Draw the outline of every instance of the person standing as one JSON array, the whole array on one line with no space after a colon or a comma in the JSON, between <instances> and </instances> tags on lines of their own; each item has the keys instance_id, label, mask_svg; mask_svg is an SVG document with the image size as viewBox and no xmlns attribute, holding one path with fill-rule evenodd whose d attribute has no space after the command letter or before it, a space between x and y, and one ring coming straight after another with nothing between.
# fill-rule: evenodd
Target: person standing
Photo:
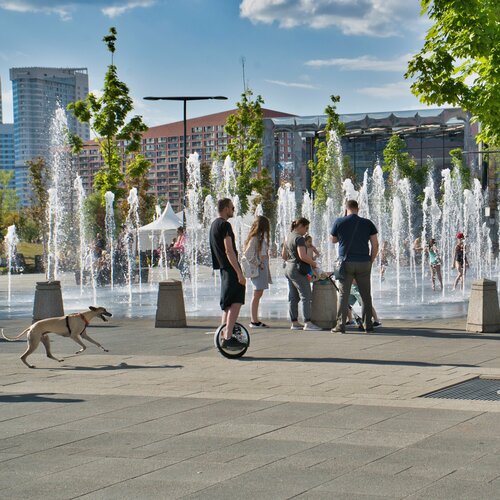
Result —
<instances>
[{"instance_id":1,"label":"person standing","mask_svg":"<svg viewBox=\"0 0 500 500\"><path fill-rule=\"evenodd\" d=\"M221 280L221 286L220 305L223 312L221 324L226 324L222 335L223 339L222 347L235 348L243 347L237 339L232 337L234 325L237 321L240 310L245 300L245 287L246 281L239 264L234 233L231 225L228 221L234 214L234 206L232 200L227 197L218 201L218 209L219 217L213 221L210 229L209 238L213 267L220 270Z\"/></svg>"},{"instance_id":2,"label":"person standing","mask_svg":"<svg viewBox=\"0 0 500 500\"><path fill-rule=\"evenodd\" d=\"M458 232L456 236L457 241L456 245L454 249L453 264L453 268L455 268L458 273L453 286L453 290L456 290L457 286L460 285L460 289L464 289L464 281L465 271L468 266L467 258L465 252L465 247L464 243L465 237L462 232Z\"/></svg>"},{"instance_id":3,"label":"person standing","mask_svg":"<svg viewBox=\"0 0 500 500\"><path fill-rule=\"evenodd\" d=\"M290 329L295 330L317 331L322 329L311 322L312 295L311 286L307 275L311 268L317 268L317 262L307 254L307 249L304 237L308 232L310 221L302 217L292 222L291 230L283 246L282 257L286 262L285 275L288 281L289 297L289 313L292 324ZM298 320L298 304L301 300L304 320L304 325L300 324Z\"/></svg>"},{"instance_id":4,"label":"person standing","mask_svg":"<svg viewBox=\"0 0 500 500\"><path fill-rule=\"evenodd\" d=\"M257 216L251 227L246 241L244 247L244 254L242 260L242 264L246 263L246 270L244 264L245 277L250 278L252 282L254 290L251 305L251 317L250 328L266 328L269 326L259 320L259 308L260 300L265 290L267 290L272 282L270 271L269 262L270 223L268 218L264 216Z\"/></svg>"},{"instance_id":5,"label":"person standing","mask_svg":"<svg viewBox=\"0 0 500 500\"><path fill-rule=\"evenodd\" d=\"M441 269L441 261L435 238L431 238L428 243L427 252L428 253L431 276L432 290L435 291L435 279L437 275L439 281L441 292L443 289L443 283Z\"/></svg>"},{"instance_id":6,"label":"person standing","mask_svg":"<svg viewBox=\"0 0 500 500\"><path fill-rule=\"evenodd\" d=\"M339 218L334 222L331 233L331 242L339 244L339 258L344 260L345 277L340 283L340 305L337 317L337 325L331 332L345 333L345 329L351 286L355 278L363 304L362 311L362 320L364 325L365 333L373 332L371 285L371 269L377 255L379 247L376 227L371 220L357 216L359 208L357 200L347 200L345 216Z\"/></svg>"}]
</instances>

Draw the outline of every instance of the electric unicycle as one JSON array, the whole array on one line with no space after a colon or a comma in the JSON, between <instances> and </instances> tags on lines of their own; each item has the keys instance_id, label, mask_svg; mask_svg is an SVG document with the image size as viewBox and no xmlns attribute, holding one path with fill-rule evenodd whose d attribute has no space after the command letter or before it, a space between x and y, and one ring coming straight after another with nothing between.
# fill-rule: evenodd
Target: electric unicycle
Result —
<instances>
[{"instance_id":1,"label":"electric unicycle","mask_svg":"<svg viewBox=\"0 0 500 500\"><path fill-rule=\"evenodd\" d=\"M222 332L226 325L224 324L218 327L214 335L214 343L219 352L225 357L230 358L239 358L245 354L250 344L250 335L247 329L241 323L235 323L233 330L232 338L237 340L241 345L235 346L231 346L223 347L223 341Z\"/></svg>"}]
</instances>

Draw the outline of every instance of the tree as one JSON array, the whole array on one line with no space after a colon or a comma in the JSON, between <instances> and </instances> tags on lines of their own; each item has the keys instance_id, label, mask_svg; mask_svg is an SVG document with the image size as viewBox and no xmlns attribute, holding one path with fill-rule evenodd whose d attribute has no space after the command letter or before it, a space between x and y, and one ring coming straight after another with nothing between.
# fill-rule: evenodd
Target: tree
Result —
<instances>
[{"instance_id":1,"label":"tree","mask_svg":"<svg viewBox=\"0 0 500 500\"><path fill-rule=\"evenodd\" d=\"M15 189L11 187L11 182L14 177L14 170L0 170L0 228L3 232L6 227L9 220L8 215L16 211L18 200Z\"/></svg>"},{"instance_id":2,"label":"tree","mask_svg":"<svg viewBox=\"0 0 500 500\"><path fill-rule=\"evenodd\" d=\"M135 116L127 122L127 116L133 109L133 101L129 94L129 90L126 84L120 81L117 75L117 68L114 63L114 57L117 31L113 26L103 39L111 55L111 62L105 76L102 97L97 97L94 93L89 93L86 99L69 104L68 108L81 123L88 123L96 136L104 162L104 166L96 175L94 179L94 186L101 192L101 204L105 204L105 191L112 191L117 201L123 197L125 192L121 185L124 180L124 174L122 168L122 160L118 144L120 140L126 141L125 154L130 155L140 151L142 135L147 129L140 116ZM70 140L75 154L80 152L83 145L82 141L78 136L72 135Z\"/></svg>"},{"instance_id":3,"label":"tree","mask_svg":"<svg viewBox=\"0 0 500 500\"><path fill-rule=\"evenodd\" d=\"M254 205L256 206L260 203L262 204L263 214L272 222L274 221L276 210L276 202L274 194L275 193L273 180L267 168L264 167L258 175L253 181L253 189L257 194L253 201Z\"/></svg>"},{"instance_id":4,"label":"tree","mask_svg":"<svg viewBox=\"0 0 500 500\"><path fill-rule=\"evenodd\" d=\"M28 173L31 186L31 205L28 210L27 217L32 219L39 228L38 238L42 240L44 255L47 249L47 234L45 228L47 217L48 193L50 177L49 168L45 159L41 157L26 161L28 168Z\"/></svg>"},{"instance_id":5,"label":"tree","mask_svg":"<svg viewBox=\"0 0 500 500\"><path fill-rule=\"evenodd\" d=\"M137 188L139 200L139 211L140 219L144 221L153 219L155 204L155 200L154 196L147 193L149 186L149 182L147 177L147 173L151 167L151 162L138 153L133 160L128 163L125 174L125 184L127 189L129 190L133 187Z\"/></svg>"},{"instance_id":6,"label":"tree","mask_svg":"<svg viewBox=\"0 0 500 500\"><path fill-rule=\"evenodd\" d=\"M433 24L428 30L422 50L409 61L406 78L416 78L411 87L413 92L423 103L439 105L449 104L459 106L471 113L473 121L479 121L482 127L476 139L496 147L500 146L500 5L498 0L421 0L422 14L427 13Z\"/></svg>"},{"instance_id":7,"label":"tree","mask_svg":"<svg viewBox=\"0 0 500 500\"><path fill-rule=\"evenodd\" d=\"M471 189L471 180L470 169L468 169L464 163L463 158L463 152L461 148L456 148L449 151L454 171L457 170L462 180L462 184L464 189Z\"/></svg>"},{"instance_id":8,"label":"tree","mask_svg":"<svg viewBox=\"0 0 500 500\"><path fill-rule=\"evenodd\" d=\"M309 163L309 167L312 172L311 186L314 192L314 199L316 207L323 207L330 195L339 190L339 184L344 180L343 166L338 149L335 146L330 139L333 131L339 139L345 132L345 126L341 121L336 109L337 104L340 100L340 96L330 95L331 103L325 109L327 120L325 131L326 140L322 140L318 137L315 142L316 154L316 163L312 159Z\"/></svg>"},{"instance_id":9,"label":"tree","mask_svg":"<svg viewBox=\"0 0 500 500\"><path fill-rule=\"evenodd\" d=\"M258 170L263 152L262 139L264 130L262 106L264 102L260 94L252 101L253 92L248 88L241 96L241 101L237 103L238 110L227 118L224 131L230 136L227 152L235 164L236 176L236 191L240 199L242 215L248 211L248 197L251 193L253 188L252 175Z\"/></svg>"}]
</instances>

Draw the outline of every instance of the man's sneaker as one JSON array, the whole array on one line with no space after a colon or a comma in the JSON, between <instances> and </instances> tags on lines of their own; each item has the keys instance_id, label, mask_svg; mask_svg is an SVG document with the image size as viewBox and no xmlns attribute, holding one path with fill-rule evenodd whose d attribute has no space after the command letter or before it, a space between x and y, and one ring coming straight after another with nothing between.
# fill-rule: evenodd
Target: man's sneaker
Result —
<instances>
[{"instance_id":1,"label":"man's sneaker","mask_svg":"<svg viewBox=\"0 0 500 500\"><path fill-rule=\"evenodd\" d=\"M375 327L379 327L382 326L382 323L377 321L374 321L373 324L374 329Z\"/></svg>"},{"instance_id":2,"label":"man's sneaker","mask_svg":"<svg viewBox=\"0 0 500 500\"><path fill-rule=\"evenodd\" d=\"M320 331L323 329L311 322L305 322L305 324L303 328L304 331Z\"/></svg>"},{"instance_id":3,"label":"man's sneaker","mask_svg":"<svg viewBox=\"0 0 500 500\"><path fill-rule=\"evenodd\" d=\"M229 339L223 339L221 346L223 348L231 350L240 350L246 347L246 344L240 342L235 338L233 337Z\"/></svg>"},{"instance_id":4,"label":"man's sneaker","mask_svg":"<svg viewBox=\"0 0 500 500\"><path fill-rule=\"evenodd\" d=\"M292 330L303 330L304 327L305 326L299 323L293 323L290 328Z\"/></svg>"},{"instance_id":5,"label":"man's sneaker","mask_svg":"<svg viewBox=\"0 0 500 500\"><path fill-rule=\"evenodd\" d=\"M346 333L345 329L344 329L339 326L337 326L331 329L331 333L337 333L344 334Z\"/></svg>"},{"instance_id":6,"label":"man's sneaker","mask_svg":"<svg viewBox=\"0 0 500 500\"><path fill-rule=\"evenodd\" d=\"M255 322L250 322L249 327L252 328L269 328L267 324L264 323L259 321L260 322L254 323Z\"/></svg>"}]
</instances>

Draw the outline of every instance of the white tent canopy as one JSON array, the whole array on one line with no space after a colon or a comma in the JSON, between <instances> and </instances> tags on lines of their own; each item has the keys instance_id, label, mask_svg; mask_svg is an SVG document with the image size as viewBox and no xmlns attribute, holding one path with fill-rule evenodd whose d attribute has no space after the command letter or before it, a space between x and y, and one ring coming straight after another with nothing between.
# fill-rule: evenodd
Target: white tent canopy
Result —
<instances>
[{"instance_id":1,"label":"white tent canopy","mask_svg":"<svg viewBox=\"0 0 500 500\"><path fill-rule=\"evenodd\" d=\"M157 219L150 223L139 228L139 234L140 246L142 251L157 247L159 244L163 233L167 247L176 235L176 229L180 226L182 226L182 220L174 212L171 206L170 202L168 202L162 214Z\"/></svg>"}]
</instances>

